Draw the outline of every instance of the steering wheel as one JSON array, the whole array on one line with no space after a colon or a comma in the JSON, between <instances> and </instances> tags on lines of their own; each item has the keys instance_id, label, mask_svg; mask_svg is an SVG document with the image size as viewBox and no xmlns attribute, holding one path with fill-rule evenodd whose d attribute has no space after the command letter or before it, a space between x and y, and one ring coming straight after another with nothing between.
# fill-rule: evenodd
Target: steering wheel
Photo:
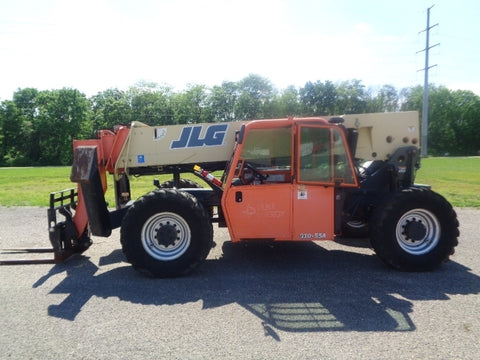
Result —
<instances>
[{"instance_id":1,"label":"steering wheel","mask_svg":"<svg viewBox=\"0 0 480 360\"><path fill-rule=\"evenodd\" d=\"M256 179L257 179L262 183L266 181L268 177L268 174L263 174L256 169L252 164L248 162L244 162L243 168L244 170L242 173L241 177L242 183L247 185L251 183ZM253 174L253 176L248 177L244 176L246 175L245 169L249 169Z\"/></svg>"}]
</instances>

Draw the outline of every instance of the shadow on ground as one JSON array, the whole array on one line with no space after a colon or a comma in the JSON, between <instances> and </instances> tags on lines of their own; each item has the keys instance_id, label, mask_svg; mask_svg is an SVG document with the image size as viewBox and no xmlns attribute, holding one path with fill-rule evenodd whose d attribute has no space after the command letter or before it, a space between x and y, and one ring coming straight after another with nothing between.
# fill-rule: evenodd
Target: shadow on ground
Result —
<instances>
[{"instance_id":1,"label":"shadow on ground","mask_svg":"<svg viewBox=\"0 0 480 360\"><path fill-rule=\"evenodd\" d=\"M69 294L60 305L49 305L48 312L50 316L71 320L75 318L92 296L105 298L117 297L121 300L139 304L160 305L183 304L202 300L204 310L234 303L239 304L259 318L264 327L266 335L278 339L275 329L294 332L331 331L409 331L416 330L410 316L413 300L448 300L451 294L477 294L480 290L480 278L462 265L451 261L435 272L415 273L404 273L391 270L382 265L375 256L340 250L327 250L314 243L281 243L273 247L263 244L246 246L225 242L223 246L223 257L217 260L209 260L195 273L187 277L174 279L150 279L136 272L127 264L121 250L116 250L101 259L98 265L85 256L76 257L64 264L57 265L35 283L33 287L39 287L51 276L66 272L66 277L50 293ZM108 264L119 264L110 271L98 271L100 267Z\"/></svg>"}]
</instances>

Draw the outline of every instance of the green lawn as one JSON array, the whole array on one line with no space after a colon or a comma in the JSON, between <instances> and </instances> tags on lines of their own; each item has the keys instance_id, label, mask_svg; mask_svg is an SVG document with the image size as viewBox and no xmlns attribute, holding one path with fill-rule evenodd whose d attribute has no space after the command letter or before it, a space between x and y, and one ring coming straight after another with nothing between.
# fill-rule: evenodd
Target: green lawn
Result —
<instances>
[{"instance_id":1,"label":"green lawn","mask_svg":"<svg viewBox=\"0 0 480 360\"><path fill-rule=\"evenodd\" d=\"M0 205L7 206L32 206L49 207L49 193L67 189L77 186L75 183L70 182L70 175L71 167L30 167L26 168L0 168ZM173 178L167 174L160 176L156 176L132 177L130 180L132 193L132 197L136 198L154 189L153 180L157 178L162 182ZM111 206L115 206L113 182L112 176L107 175L108 185L108 189L106 195L106 200ZM191 178L196 177L189 174Z\"/></svg>"},{"instance_id":2,"label":"green lawn","mask_svg":"<svg viewBox=\"0 0 480 360\"><path fill-rule=\"evenodd\" d=\"M439 158L430 158L422 159L422 164L421 168L417 173L416 182L430 184L434 190L441 194L456 207L471 207L480 208L480 157L443 157Z\"/></svg>"},{"instance_id":3,"label":"green lawn","mask_svg":"<svg viewBox=\"0 0 480 360\"><path fill-rule=\"evenodd\" d=\"M417 173L416 182L432 185L433 189L444 196L456 207L471 207L480 208L480 157L452 157L450 158L430 158L422 159L422 167ZM63 190L75 186L69 179L70 173L70 167L36 167L34 168L0 168L0 205L7 206L33 206L48 207L49 192ZM132 198L136 198L146 193L154 188L153 183L154 176L145 176L131 179ZM111 185L111 176L109 176L109 189L105 198L113 207L114 203L113 189ZM169 180L172 176L159 176L161 182ZM194 175L190 175L191 179L196 179Z\"/></svg>"}]
</instances>

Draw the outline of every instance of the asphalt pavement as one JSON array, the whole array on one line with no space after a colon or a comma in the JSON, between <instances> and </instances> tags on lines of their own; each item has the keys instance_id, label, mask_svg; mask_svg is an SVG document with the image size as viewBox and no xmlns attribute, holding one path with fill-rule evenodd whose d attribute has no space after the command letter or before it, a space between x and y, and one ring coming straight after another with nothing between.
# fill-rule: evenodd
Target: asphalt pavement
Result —
<instances>
[{"instance_id":1,"label":"asphalt pavement","mask_svg":"<svg viewBox=\"0 0 480 360\"><path fill-rule=\"evenodd\" d=\"M138 273L126 262L119 243L119 231L115 230L110 238L94 238L94 245L84 254L57 265L20 265L0 267L0 359L302 359L480 359L480 264L479 239L480 210L456 209L460 223L460 243L450 261L437 271L420 273L397 272L384 266L368 246L368 240L344 240L335 242L264 244L239 245L230 243L227 230L214 227L216 245L203 266L191 276L174 279L152 279ZM28 207L0 208L0 248L48 246L46 209Z\"/></svg>"}]
</instances>

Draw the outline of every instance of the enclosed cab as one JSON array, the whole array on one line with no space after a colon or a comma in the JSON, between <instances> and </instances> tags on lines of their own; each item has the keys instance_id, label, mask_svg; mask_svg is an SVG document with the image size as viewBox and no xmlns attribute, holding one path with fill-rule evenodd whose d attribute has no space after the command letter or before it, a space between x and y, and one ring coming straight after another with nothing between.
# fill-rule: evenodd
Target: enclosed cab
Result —
<instances>
[{"instance_id":1,"label":"enclosed cab","mask_svg":"<svg viewBox=\"0 0 480 360\"><path fill-rule=\"evenodd\" d=\"M237 147L227 174L221 204L232 241L239 241L251 239L288 240L317 240L334 239L335 233L340 234L340 222L335 229L335 219L341 219L342 203L345 188L358 187L358 182L344 132L338 127L317 119L298 121L291 120L285 121L259 121L251 122L242 129Z\"/></svg>"}]
</instances>

